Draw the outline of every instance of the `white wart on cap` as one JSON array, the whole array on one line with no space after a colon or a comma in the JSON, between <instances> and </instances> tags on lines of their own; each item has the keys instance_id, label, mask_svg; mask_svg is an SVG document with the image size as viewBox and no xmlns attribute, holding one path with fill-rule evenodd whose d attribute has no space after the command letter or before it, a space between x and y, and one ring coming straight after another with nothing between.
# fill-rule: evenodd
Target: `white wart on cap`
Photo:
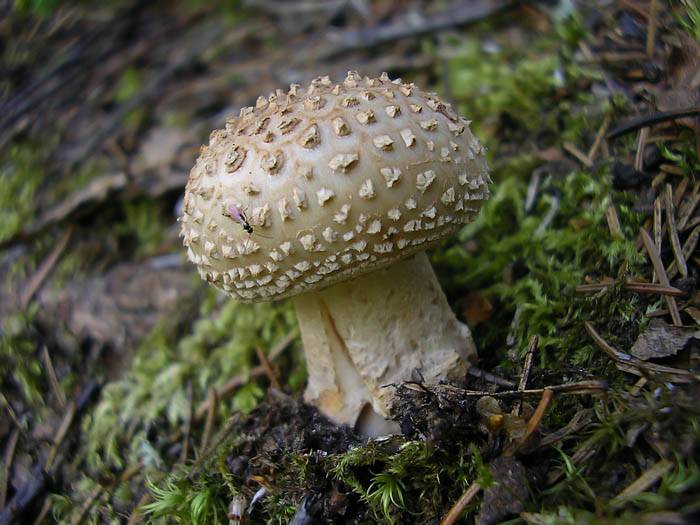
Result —
<instances>
[{"instance_id":1,"label":"white wart on cap","mask_svg":"<svg viewBox=\"0 0 700 525\"><path fill-rule=\"evenodd\" d=\"M288 297L383 267L424 249L472 220L489 194L484 149L469 130L469 124L436 96L383 74L380 78L363 78L351 71L341 84L333 84L327 76L313 80L307 89L293 84L287 93L280 90L266 98L260 96L255 107L242 108L240 116L227 121L225 130L214 130L190 174L186 189L181 233L190 260L196 264L202 277L233 296L247 302Z\"/></svg>"}]
</instances>

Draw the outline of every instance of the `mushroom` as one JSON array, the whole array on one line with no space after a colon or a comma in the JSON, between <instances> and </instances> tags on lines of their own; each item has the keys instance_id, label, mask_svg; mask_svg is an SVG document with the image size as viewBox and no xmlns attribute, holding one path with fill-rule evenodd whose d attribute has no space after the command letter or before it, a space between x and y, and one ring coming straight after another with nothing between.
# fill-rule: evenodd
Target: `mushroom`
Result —
<instances>
[{"instance_id":1,"label":"mushroom","mask_svg":"<svg viewBox=\"0 0 700 525\"><path fill-rule=\"evenodd\" d=\"M314 79L306 89L294 84L286 93L279 90L227 121L225 129L213 131L189 175L184 201L181 235L189 257L206 280L242 302L294 298L309 374L305 397L336 423L352 425L368 436L397 430L388 420L396 389L386 387L410 379L417 370L426 384L463 378L476 352L468 327L455 319L424 251L472 220L489 194L489 177L483 148L469 129L469 124L435 95L383 74L378 78L363 78L351 71L343 82L335 85L327 76Z\"/></svg>"}]
</instances>

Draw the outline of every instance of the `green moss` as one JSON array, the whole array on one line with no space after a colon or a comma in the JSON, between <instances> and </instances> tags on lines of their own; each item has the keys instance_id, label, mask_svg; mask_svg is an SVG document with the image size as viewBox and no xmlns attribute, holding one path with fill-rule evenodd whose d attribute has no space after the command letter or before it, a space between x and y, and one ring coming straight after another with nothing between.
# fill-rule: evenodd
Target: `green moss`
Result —
<instances>
[{"instance_id":1,"label":"green moss","mask_svg":"<svg viewBox=\"0 0 700 525\"><path fill-rule=\"evenodd\" d=\"M683 30L692 37L700 42L700 1L696 0L681 0L680 4L681 7L676 14L678 23Z\"/></svg>"},{"instance_id":2,"label":"green moss","mask_svg":"<svg viewBox=\"0 0 700 525\"><path fill-rule=\"evenodd\" d=\"M11 145L4 156L0 160L0 241L6 240L19 232L23 227L34 219L37 209L36 194L44 179L44 171L42 165L45 159L44 154L40 149L28 143Z\"/></svg>"},{"instance_id":3,"label":"green moss","mask_svg":"<svg viewBox=\"0 0 700 525\"><path fill-rule=\"evenodd\" d=\"M192 334L177 339L171 320L162 322L144 342L135 356L130 370L122 380L109 384L103 391L102 400L84 427L88 437L88 450L91 464L98 466L103 463L123 467L149 453L142 448L148 428L162 417L172 428L183 424L189 416L190 402L186 394L188 386L192 389L191 402L194 408L206 399L208 387L218 388L235 376L248 373L257 361L255 346L268 349L295 328L295 323L290 305L263 304L245 305L229 300L218 306L210 316L206 314L193 324ZM220 415L229 414L233 410L252 410L263 393L256 380L251 380L231 401L220 403ZM210 297L218 297L213 290L207 292ZM209 307L205 301L203 311Z\"/></svg>"},{"instance_id":4,"label":"green moss","mask_svg":"<svg viewBox=\"0 0 700 525\"><path fill-rule=\"evenodd\" d=\"M139 199L127 202L123 205L124 221L115 227L115 233L131 238L135 242L136 257L145 257L154 254L163 242L172 217L164 202L147 199Z\"/></svg>"},{"instance_id":5,"label":"green moss","mask_svg":"<svg viewBox=\"0 0 700 525\"><path fill-rule=\"evenodd\" d=\"M0 333L0 391L8 395L15 390L19 391L24 402L30 405L40 405L44 403L42 394L46 385L43 380L43 371L32 320L36 309L30 308L28 312L6 317L3 321Z\"/></svg>"}]
</instances>

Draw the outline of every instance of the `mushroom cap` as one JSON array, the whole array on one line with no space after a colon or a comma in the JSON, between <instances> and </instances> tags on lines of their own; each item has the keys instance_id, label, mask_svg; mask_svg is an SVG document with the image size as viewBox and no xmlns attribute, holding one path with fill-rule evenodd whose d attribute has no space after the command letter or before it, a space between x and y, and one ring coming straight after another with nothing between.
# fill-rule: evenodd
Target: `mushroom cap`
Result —
<instances>
[{"instance_id":1,"label":"mushroom cap","mask_svg":"<svg viewBox=\"0 0 700 525\"><path fill-rule=\"evenodd\" d=\"M436 96L383 74L378 78L363 78L351 71L343 82L335 85L327 76L314 79L306 89L293 84L287 93L280 90L266 98L260 96L255 107L242 108L240 116L227 120L225 129L213 131L189 175L181 219L181 235L189 257L203 278L241 301L274 300L317 289L390 264L428 247L473 220L489 193L490 180L482 146L469 129L470 122L461 118Z\"/></svg>"}]
</instances>

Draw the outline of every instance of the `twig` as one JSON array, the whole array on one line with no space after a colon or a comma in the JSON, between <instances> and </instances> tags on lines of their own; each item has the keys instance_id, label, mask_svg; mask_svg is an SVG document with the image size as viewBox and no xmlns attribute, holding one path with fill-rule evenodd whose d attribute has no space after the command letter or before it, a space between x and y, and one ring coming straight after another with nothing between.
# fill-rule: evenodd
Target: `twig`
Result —
<instances>
[{"instance_id":1,"label":"twig","mask_svg":"<svg viewBox=\"0 0 700 525\"><path fill-rule=\"evenodd\" d=\"M63 442L68 431L73 421L77 411L77 407L76 402L72 401L68 403L62 419L61 423L55 433L54 440L44 465L44 470L48 472L51 471L52 466L59 448Z\"/></svg>"},{"instance_id":2,"label":"twig","mask_svg":"<svg viewBox=\"0 0 700 525\"><path fill-rule=\"evenodd\" d=\"M700 183L696 183L693 188L693 192L686 205L681 207L680 216L678 223L678 228L680 231L684 231L693 213L697 206L700 201Z\"/></svg>"},{"instance_id":3,"label":"twig","mask_svg":"<svg viewBox=\"0 0 700 525\"><path fill-rule=\"evenodd\" d=\"M555 393L569 394L574 395L584 395L606 391L609 388L607 382L598 380L590 380L585 381L555 385L544 388L493 392L467 390L449 385L440 385L434 386L435 390L442 390L449 391L458 396L466 398L489 396L496 398L510 398L541 397L546 388Z\"/></svg>"},{"instance_id":4,"label":"twig","mask_svg":"<svg viewBox=\"0 0 700 525\"><path fill-rule=\"evenodd\" d=\"M618 215L615 207L612 202L606 207L606 219L608 226L610 232L613 237L622 237L622 231Z\"/></svg>"},{"instance_id":5,"label":"twig","mask_svg":"<svg viewBox=\"0 0 700 525\"><path fill-rule=\"evenodd\" d=\"M518 3L506 0L475 0L470 2L453 2L439 12L429 16L416 17L415 12L398 17L395 21L360 29L353 29L332 33L328 37L322 44L318 53L299 53L304 61L315 61L331 59L339 55L360 49L367 49L408 37L415 37L456 26L466 25L487 18Z\"/></svg>"},{"instance_id":6,"label":"twig","mask_svg":"<svg viewBox=\"0 0 700 525\"><path fill-rule=\"evenodd\" d=\"M599 129L597 133L593 143L586 156L592 163L595 159L599 148L610 124L611 120L610 114L607 114L604 119L602 124Z\"/></svg>"},{"instance_id":7,"label":"twig","mask_svg":"<svg viewBox=\"0 0 700 525\"><path fill-rule=\"evenodd\" d=\"M34 521L33 520L33 525L41 525L44 521L51 509L52 504L52 500L50 498L46 498L41 508Z\"/></svg>"},{"instance_id":8,"label":"twig","mask_svg":"<svg viewBox=\"0 0 700 525\"><path fill-rule=\"evenodd\" d=\"M550 195L550 204L549 208L538 225L533 234L534 236L538 236L544 233L553 221L557 214L560 206L560 198L556 195Z\"/></svg>"},{"instance_id":9,"label":"twig","mask_svg":"<svg viewBox=\"0 0 700 525\"><path fill-rule=\"evenodd\" d=\"M118 486L127 481L140 472L143 468L143 463L140 462L129 467L122 472L120 476L106 486L101 484L95 487L88 497L81 506L78 512L71 521L71 525L79 525L96 500L101 496L107 488L113 488Z\"/></svg>"},{"instance_id":10,"label":"twig","mask_svg":"<svg viewBox=\"0 0 700 525\"><path fill-rule=\"evenodd\" d=\"M613 507L618 507L624 504L626 500L637 495L653 486L657 481L673 467L674 463L666 459L662 459L644 472L634 481L613 498L610 502Z\"/></svg>"},{"instance_id":11,"label":"twig","mask_svg":"<svg viewBox=\"0 0 700 525\"><path fill-rule=\"evenodd\" d=\"M640 377L635 383L630 390L630 395L634 397L636 397L644 386L648 383L648 379L644 377Z\"/></svg>"},{"instance_id":12,"label":"twig","mask_svg":"<svg viewBox=\"0 0 700 525\"><path fill-rule=\"evenodd\" d=\"M573 156L578 160L585 166L589 168L593 166L593 163L590 158L577 147L577 146L570 142L566 142L562 144L562 148Z\"/></svg>"},{"instance_id":13,"label":"twig","mask_svg":"<svg viewBox=\"0 0 700 525\"><path fill-rule=\"evenodd\" d=\"M564 427L541 438L537 444L537 448L542 448L550 446L555 443L559 442L569 435L577 432L586 426L590 421L592 414L592 409L580 409L574 416Z\"/></svg>"},{"instance_id":14,"label":"twig","mask_svg":"<svg viewBox=\"0 0 700 525\"><path fill-rule=\"evenodd\" d=\"M8 483L10 476L16 448L20 432L19 433L19 428L15 428L11 433L6 445L3 457L2 477L0 480L0 510L4 510L6 501Z\"/></svg>"},{"instance_id":15,"label":"twig","mask_svg":"<svg viewBox=\"0 0 700 525\"><path fill-rule=\"evenodd\" d=\"M46 346L44 345L42 349L42 359L44 363L51 388L59 404L59 408L64 411L67 401L65 396L60 387L50 355Z\"/></svg>"},{"instance_id":16,"label":"twig","mask_svg":"<svg viewBox=\"0 0 700 525\"><path fill-rule=\"evenodd\" d=\"M65 200L41 215L15 236L0 243L0 249L16 242L29 240L52 225L60 222L80 212L93 205L104 201L116 192L125 188L127 184L127 176L122 173L116 173L97 178L92 181L84 188L72 194Z\"/></svg>"},{"instance_id":17,"label":"twig","mask_svg":"<svg viewBox=\"0 0 700 525\"><path fill-rule=\"evenodd\" d=\"M14 523L17 517L25 513L47 489L50 475L58 468L64 456L57 456L57 450L63 442L67 431L76 414L80 414L99 388L99 384L91 380L81 391L76 400L68 404L69 409L66 413L59 427L55 433L54 444L44 464L39 463L34 466L24 485L17 490L8 504L0 513L0 525ZM75 414L70 414L71 405L75 406Z\"/></svg>"},{"instance_id":18,"label":"twig","mask_svg":"<svg viewBox=\"0 0 700 525\"><path fill-rule=\"evenodd\" d=\"M673 191L670 184L666 184L664 195L666 214L667 227L675 260L679 273L685 278L688 274L687 266L681 248L676 225L673 200Z\"/></svg>"},{"instance_id":19,"label":"twig","mask_svg":"<svg viewBox=\"0 0 700 525\"><path fill-rule=\"evenodd\" d=\"M648 233L644 228L640 228L640 231L644 245L651 260L659 281L663 286L670 286L670 283L664 267L659 255L658 249L650 237ZM682 325L677 305L674 298L670 296L664 296L673 321L674 325L678 326Z\"/></svg>"},{"instance_id":20,"label":"twig","mask_svg":"<svg viewBox=\"0 0 700 525\"><path fill-rule=\"evenodd\" d=\"M649 59L653 59L654 55L656 35L657 25L658 4L658 0L650 0L649 14L647 22L646 54Z\"/></svg>"},{"instance_id":21,"label":"twig","mask_svg":"<svg viewBox=\"0 0 700 525\"><path fill-rule=\"evenodd\" d=\"M203 464L211 455L231 431L235 425L239 423L241 416L240 412L235 412L228 420L226 424L215 436L208 448L203 450L198 458L193 464L187 476L188 479L193 479L193 477L199 470Z\"/></svg>"},{"instance_id":22,"label":"twig","mask_svg":"<svg viewBox=\"0 0 700 525\"><path fill-rule=\"evenodd\" d=\"M32 277L27 285L22 292L20 300L20 308L24 310L28 306L30 301L40 288L42 284L53 268L66 247L69 240L72 234L74 228L71 224L65 231L59 240L54 246L46 259L41 264L38 270Z\"/></svg>"},{"instance_id":23,"label":"twig","mask_svg":"<svg viewBox=\"0 0 700 525\"><path fill-rule=\"evenodd\" d=\"M664 163L659 166L659 170L665 174L669 174L679 176L683 176L683 169L676 165Z\"/></svg>"},{"instance_id":24,"label":"twig","mask_svg":"<svg viewBox=\"0 0 700 525\"><path fill-rule=\"evenodd\" d=\"M133 509L128 519L127 525L135 525L140 521L141 515L141 508L149 502L151 498L150 494L147 490L141 497Z\"/></svg>"},{"instance_id":25,"label":"twig","mask_svg":"<svg viewBox=\"0 0 700 525\"><path fill-rule=\"evenodd\" d=\"M670 111L653 113L648 115L643 115L635 118L615 128L607 134L606 139L613 139L641 128L648 127L661 122L667 121L689 116L696 116L700 115L700 106L693 107Z\"/></svg>"},{"instance_id":26,"label":"twig","mask_svg":"<svg viewBox=\"0 0 700 525\"><path fill-rule=\"evenodd\" d=\"M234 390L247 383L251 377L257 377L265 375L266 371L263 365L258 365L246 373L236 376L216 390L217 400L227 399ZM297 336L297 330L291 330L285 337L270 350L268 359L272 361L280 355L284 350ZM198 406L195 412L194 421L199 422L206 415L209 409L209 398Z\"/></svg>"},{"instance_id":27,"label":"twig","mask_svg":"<svg viewBox=\"0 0 700 525\"><path fill-rule=\"evenodd\" d=\"M688 185L691 179L687 177L683 177L676 187L673 193L673 204L675 208L679 207L684 197L687 190Z\"/></svg>"},{"instance_id":28,"label":"twig","mask_svg":"<svg viewBox=\"0 0 700 525\"><path fill-rule=\"evenodd\" d=\"M639 172L643 171L643 165L644 151L649 133L649 127L644 127L639 130L638 139L635 156L635 161L634 165L635 169Z\"/></svg>"},{"instance_id":29,"label":"twig","mask_svg":"<svg viewBox=\"0 0 700 525\"><path fill-rule=\"evenodd\" d=\"M524 391L527 385L532 367L535 353L538 347L539 339L537 335L533 335L530 339L524 363L517 390L520 391ZM521 400L517 400L512 409L511 414L516 416L519 415L522 403Z\"/></svg>"},{"instance_id":30,"label":"twig","mask_svg":"<svg viewBox=\"0 0 700 525\"><path fill-rule=\"evenodd\" d=\"M554 396L554 391L550 388L545 387L540 400L535 411L532 416L528 421L525 434L518 442L511 443L503 452L503 456L512 456L527 445L536 431L545 415Z\"/></svg>"},{"instance_id":31,"label":"twig","mask_svg":"<svg viewBox=\"0 0 700 525\"><path fill-rule=\"evenodd\" d=\"M675 287L669 286L665 286L655 283L629 282L624 285L627 290L638 293L655 294L670 296L683 296L687 294L684 291ZM601 282L578 285L574 290L579 293L587 293L596 292L610 288L615 282Z\"/></svg>"},{"instance_id":32,"label":"twig","mask_svg":"<svg viewBox=\"0 0 700 525\"><path fill-rule=\"evenodd\" d=\"M440 525L453 525L458 520L461 513L464 509L479 492L482 488L478 482L473 482L456 502L445 516L440 522Z\"/></svg>"},{"instance_id":33,"label":"twig","mask_svg":"<svg viewBox=\"0 0 700 525\"><path fill-rule=\"evenodd\" d=\"M470 366L467 371L468 375L482 380L486 382L494 384L506 388L515 388L515 383L507 379L501 377L497 375L474 366Z\"/></svg>"},{"instance_id":34,"label":"twig","mask_svg":"<svg viewBox=\"0 0 700 525\"><path fill-rule=\"evenodd\" d=\"M603 339L590 323L586 321L584 325L587 331L598 347L602 350L614 361L617 368L622 371L635 375L642 376L646 373L649 375L661 375L672 381L682 383L689 383L699 381L692 373L685 370L660 365L643 361L628 354L618 350L613 347Z\"/></svg>"},{"instance_id":35,"label":"twig","mask_svg":"<svg viewBox=\"0 0 700 525\"><path fill-rule=\"evenodd\" d=\"M658 195L654 200L653 223L653 229L655 244L660 253L662 247L663 236L662 215L662 208L661 199ZM652 278L652 282L657 280L656 272L653 269Z\"/></svg>"},{"instance_id":36,"label":"twig","mask_svg":"<svg viewBox=\"0 0 700 525\"><path fill-rule=\"evenodd\" d=\"M528 213L533 209L538 193L541 175L539 170L533 170L533 172L527 188L524 211Z\"/></svg>"},{"instance_id":37,"label":"twig","mask_svg":"<svg viewBox=\"0 0 700 525\"><path fill-rule=\"evenodd\" d=\"M261 364L265 370L265 374L270 382L271 386L277 390L281 390L280 384L278 380L270 362L267 357L259 346L256 346L256 353L259 360Z\"/></svg>"},{"instance_id":38,"label":"twig","mask_svg":"<svg viewBox=\"0 0 700 525\"><path fill-rule=\"evenodd\" d=\"M687 260L695 250L700 236L700 226L696 226L690 234L686 240L683 246L682 250L682 254L683 258ZM674 260L669 267L667 271L669 279L674 278L678 270Z\"/></svg>"}]
</instances>

